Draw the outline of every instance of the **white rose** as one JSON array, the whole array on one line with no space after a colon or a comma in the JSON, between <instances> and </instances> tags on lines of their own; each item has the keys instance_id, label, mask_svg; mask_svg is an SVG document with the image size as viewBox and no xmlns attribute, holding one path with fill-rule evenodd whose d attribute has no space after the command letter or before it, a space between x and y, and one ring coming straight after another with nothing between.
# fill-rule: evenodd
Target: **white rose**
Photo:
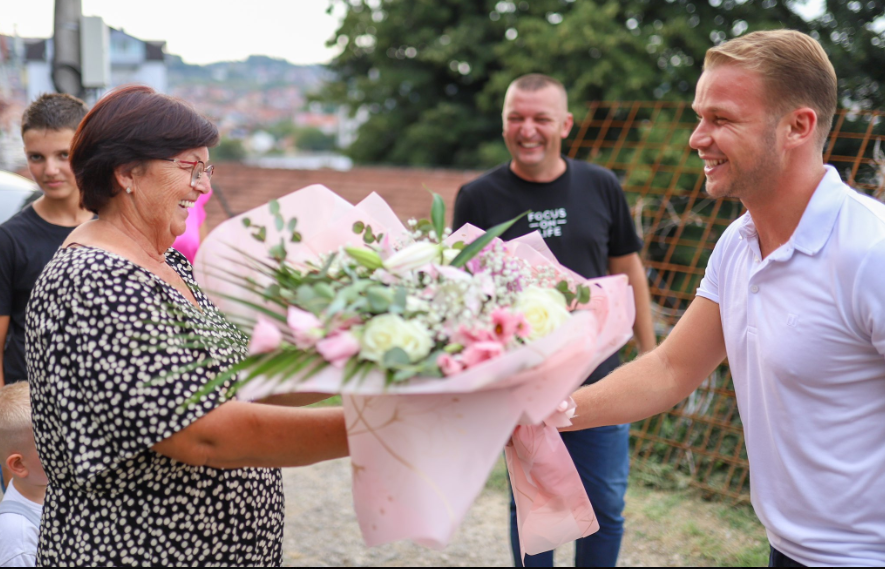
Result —
<instances>
[{"instance_id":1,"label":"white rose","mask_svg":"<svg viewBox=\"0 0 885 569\"><path fill-rule=\"evenodd\" d=\"M543 288L536 286L531 286L519 294L513 308L524 315L531 328L528 340L535 340L549 334L564 323L570 316L564 296L555 289Z\"/></svg>"},{"instance_id":2,"label":"white rose","mask_svg":"<svg viewBox=\"0 0 885 569\"><path fill-rule=\"evenodd\" d=\"M394 348L402 348L413 363L428 356L433 346L431 335L424 325L416 321L408 321L396 314L384 314L371 319L365 326L360 342L361 346L360 358L381 363L385 353Z\"/></svg>"}]
</instances>

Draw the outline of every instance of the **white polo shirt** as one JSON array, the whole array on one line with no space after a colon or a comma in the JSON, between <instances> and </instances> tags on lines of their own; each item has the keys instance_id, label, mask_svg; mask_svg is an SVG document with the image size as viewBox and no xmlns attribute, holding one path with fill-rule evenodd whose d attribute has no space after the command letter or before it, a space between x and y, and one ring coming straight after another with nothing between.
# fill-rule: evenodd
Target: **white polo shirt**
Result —
<instances>
[{"instance_id":1,"label":"white polo shirt","mask_svg":"<svg viewBox=\"0 0 885 569\"><path fill-rule=\"evenodd\" d=\"M762 261L755 225L747 213L729 226L713 252L697 294L719 304L725 340L749 457L752 502L774 548L805 565L885 566L885 205L844 185L835 169L829 166L790 240Z\"/></svg>"}]
</instances>

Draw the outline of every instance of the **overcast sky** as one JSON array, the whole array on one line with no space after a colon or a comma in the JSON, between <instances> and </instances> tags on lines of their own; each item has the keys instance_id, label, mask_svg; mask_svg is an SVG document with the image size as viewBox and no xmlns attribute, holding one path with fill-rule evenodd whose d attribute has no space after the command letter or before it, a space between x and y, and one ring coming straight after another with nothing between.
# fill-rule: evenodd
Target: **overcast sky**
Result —
<instances>
[{"instance_id":1,"label":"overcast sky","mask_svg":"<svg viewBox=\"0 0 885 569\"><path fill-rule=\"evenodd\" d=\"M144 40L166 40L168 53L181 55L187 63L201 64L227 60L242 60L252 54L284 58L295 64L326 63L337 53L325 47L325 43L334 33L340 18L325 13L329 3L325 0L155 0L137 3L130 0L81 0L83 15L101 16L106 24ZM55 0L0 0L0 34L12 35L16 29L20 37L52 37Z\"/></svg>"},{"instance_id":2,"label":"overcast sky","mask_svg":"<svg viewBox=\"0 0 885 569\"><path fill-rule=\"evenodd\" d=\"M166 40L167 52L182 56L187 63L201 64L229 60L242 60L251 55L265 55L283 58L297 64L327 63L337 52L325 47L325 42L335 33L341 14L326 15L328 0L155 0L137 3L130 0L81 0L83 15L101 16L108 25L125 31L142 40ZM53 34L54 0L0 0L0 34L11 35L16 31L20 36L47 38ZM802 12L807 17L820 12L824 0L810 0Z\"/></svg>"}]
</instances>

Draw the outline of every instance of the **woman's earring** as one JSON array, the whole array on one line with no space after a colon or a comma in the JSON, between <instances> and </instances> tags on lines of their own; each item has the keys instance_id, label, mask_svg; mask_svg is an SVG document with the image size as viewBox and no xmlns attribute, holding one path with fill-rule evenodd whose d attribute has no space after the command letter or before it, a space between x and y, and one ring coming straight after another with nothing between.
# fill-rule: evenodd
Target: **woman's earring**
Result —
<instances>
[{"instance_id":1,"label":"woman's earring","mask_svg":"<svg viewBox=\"0 0 885 569\"><path fill-rule=\"evenodd\" d=\"M125 191L126 191L126 193L131 195L132 193L132 189L131 187L127 187Z\"/></svg>"}]
</instances>

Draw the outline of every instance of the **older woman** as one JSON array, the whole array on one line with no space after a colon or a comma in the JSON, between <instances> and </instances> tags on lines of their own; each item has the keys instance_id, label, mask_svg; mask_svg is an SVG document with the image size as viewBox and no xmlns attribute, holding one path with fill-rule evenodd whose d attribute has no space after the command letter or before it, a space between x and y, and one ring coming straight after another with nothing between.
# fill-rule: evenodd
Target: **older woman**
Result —
<instances>
[{"instance_id":1,"label":"older woman","mask_svg":"<svg viewBox=\"0 0 885 569\"><path fill-rule=\"evenodd\" d=\"M28 312L27 359L32 390L34 426L39 453L50 481L41 530L38 565L280 565L284 499L278 467L302 465L347 455L347 442L341 409L307 410L226 400L226 388L220 387L194 405L186 402L208 381L244 357L246 340L216 309L194 281L188 261L169 246L184 231L189 208L210 188L209 148L219 140L215 127L184 103L142 87L126 87L103 98L84 119L72 142L71 165L82 192L83 205L99 217L75 230L44 271L35 288ZM191 330L228 339L229 348L204 351L184 342L171 345L166 339L182 331L166 323L171 305L186 315ZM176 376L162 374L194 362L208 363Z\"/></svg>"}]
</instances>

